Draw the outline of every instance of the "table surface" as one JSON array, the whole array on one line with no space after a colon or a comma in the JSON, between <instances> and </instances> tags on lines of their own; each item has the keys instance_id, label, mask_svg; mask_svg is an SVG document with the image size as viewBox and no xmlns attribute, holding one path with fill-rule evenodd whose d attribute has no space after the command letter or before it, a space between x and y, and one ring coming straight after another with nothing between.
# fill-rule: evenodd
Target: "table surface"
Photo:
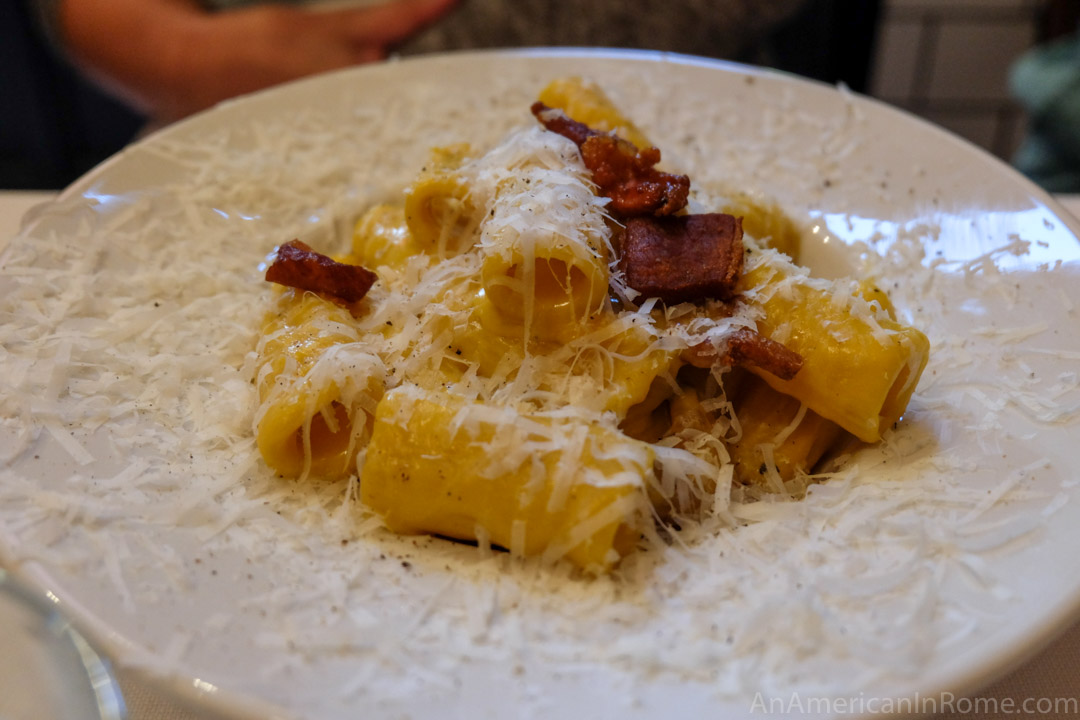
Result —
<instances>
[{"instance_id":1,"label":"table surface","mask_svg":"<svg viewBox=\"0 0 1080 720\"><path fill-rule=\"evenodd\" d=\"M1080 623L1077 623L1041 652L1009 674L990 685L976 696L970 707L979 708L1006 708L1008 703L1019 710L1029 698L1029 707L1038 707L1038 701L1080 697ZM193 709L180 706L170 697L161 694L133 674L121 671L117 674L127 703L130 720L199 720L206 717ZM23 214L35 205L49 201L55 194L38 192L0 192L0 248L17 232ZM956 720L985 717L986 713L964 712L968 707L957 703L955 711L938 715L932 720ZM1080 195L1057 197L1072 214L1080 218ZM1078 716L1075 704L1070 714L1013 712L1020 717L1036 715L1043 720Z\"/></svg>"}]
</instances>

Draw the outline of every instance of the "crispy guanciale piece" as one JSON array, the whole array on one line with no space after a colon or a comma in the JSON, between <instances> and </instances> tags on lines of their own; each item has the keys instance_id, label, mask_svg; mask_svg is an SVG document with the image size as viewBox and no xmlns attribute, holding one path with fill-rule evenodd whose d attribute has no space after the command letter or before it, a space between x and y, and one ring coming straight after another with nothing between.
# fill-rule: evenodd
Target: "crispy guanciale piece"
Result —
<instances>
[{"instance_id":1,"label":"crispy guanciale piece","mask_svg":"<svg viewBox=\"0 0 1080 720\"><path fill-rule=\"evenodd\" d=\"M627 220L622 240L622 254L620 261L627 285L647 297L657 297L670 304L707 299L728 300L735 294L737 282L742 271L744 255L742 241L741 219L725 214L711 213L658 218L638 217Z\"/></svg>"},{"instance_id":2,"label":"crispy guanciale piece","mask_svg":"<svg viewBox=\"0 0 1080 720\"><path fill-rule=\"evenodd\" d=\"M534 102L530 109L532 113L547 130L558 133L571 140L580 148L588 138L606 134L591 128L586 124L574 120L568 116L561 110L549 107L542 102ZM627 141L629 147L635 147Z\"/></svg>"},{"instance_id":3,"label":"crispy guanciale piece","mask_svg":"<svg viewBox=\"0 0 1080 720\"><path fill-rule=\"evenodd\" d=\"M576 143L581 151L585 166L591 171L600 195L610 198L609 212L621 218L645 215L670 216L686 206L690 183L688 176L671 174L656 170L654 166L661 160L661 153L655 146L640 150L630 142L616 136L596 131L584 124L573 120L560 111L537 102L530 109L546 129L560 134Z\"/></svg>"},{"instance_id":4,"label":"crispy guanciale piece","mask_svg":"<svg viewBox=\"0 0 1080 720\"><path fill-rule=\"evenodd\" d=\"M278 247L276 258L267 270L265 277L267 281L299 289L321 293L346 303L353 303L363 298L377 278L376 274L359 265L352 265L338 262L313 250L302 241L293 240Z\"/></svg>"},{"instance_id":5,"label":"crispy guanciale piece","mask_svg":"<svg viewBox=\"0 0 1080 720\"><path fill-rule=\"evenodd\" d=\"M708 341L696 345L683 352L683 360L696 367L709 368L718 362L724 365L763 370L783 380L792 380L802 367L803 359L801 355L780 343L770 339L753 330L743 328L729 333L718 345Z\"/></svg>"},{"instance_id":6,"label":"crispy guanciale piece","mask_svg":"<svg viewBox=\"0 0 1080 720\"><path fill-rule=\"evenodd\" d=\"M591 170L600 194L611 199L608 210L619 217L630 217L648 215L662 216L674 214L686 206L690 184L689 177L657 171L653 166L660 161L660 152L655 146L638 151L626 141L612 136L595 136L587 139L581 147L584 164Z\"/></svg>"}]
</instances>

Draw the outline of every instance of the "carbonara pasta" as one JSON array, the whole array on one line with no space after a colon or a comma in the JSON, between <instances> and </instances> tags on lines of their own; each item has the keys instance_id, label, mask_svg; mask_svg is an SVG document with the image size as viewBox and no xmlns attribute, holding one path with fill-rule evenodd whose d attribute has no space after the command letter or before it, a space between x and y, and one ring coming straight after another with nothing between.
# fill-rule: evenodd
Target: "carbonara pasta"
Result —
<instances>
[{"instance_id":1,"label":"carbonara pasta","mask_svg":"<svg viewBox=\"0 0 1080 720\"><path fill-rule=\"evenodd\" d=\"M257 441L266 463L284 476L358 476L362 501L394 532L429 533L498 545L517 555L569 561L589 572L606 572L635 547L654 522L712 512L734 486L751 493L798 493L821 458L849 441L875 442L900 418L927 361L929 345L923 333L898 323L886 296L870 283L818 281L797 265L798 227L780 211L742 196L712 197L697 189L689 195L689 179L657 170L659 153L598 89L575 78L555 81L542 92L531 121L489 149L438 147L399 203L373 206L357 221L349 253L334 260L296 243L280 248L273 267L277 283L259 347Z\"/></svg>"}]
</instances>

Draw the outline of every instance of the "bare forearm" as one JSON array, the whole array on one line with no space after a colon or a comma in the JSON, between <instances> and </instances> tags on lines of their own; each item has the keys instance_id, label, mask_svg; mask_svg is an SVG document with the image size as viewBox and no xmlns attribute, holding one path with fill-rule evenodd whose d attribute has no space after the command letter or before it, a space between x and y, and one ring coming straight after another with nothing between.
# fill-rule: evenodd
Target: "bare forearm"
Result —
<instances>
[{"instance_id":1,"label":"bare forearm","mask_svg":"<svg viewBox=\"0 0 1080 720\"><path fill-rule=\"evenodd\" d=\"M383 58L387 48L448 11L457 0L397 0L374 7L314 13L274 3L218 13L205 12L194 0L59 0L59 33L71 56L102 84L159 122L168 122L208 107L224 99L316 73Z\"/></svg>"},{"instance_id":2,"label":"bare forearm","mask_svg":"<svg viewBox=\"0 0 1080 720\"><path fill-rule=\"evenodd\" d=\"M186 47L189 52L191 43L207 20L207 14L191 0L60 0L58 22L61 38L71 56L89 74L117 95L144 112L157 116L176 114L171 107L183 93Z\"/></svg>"}]
</instances>

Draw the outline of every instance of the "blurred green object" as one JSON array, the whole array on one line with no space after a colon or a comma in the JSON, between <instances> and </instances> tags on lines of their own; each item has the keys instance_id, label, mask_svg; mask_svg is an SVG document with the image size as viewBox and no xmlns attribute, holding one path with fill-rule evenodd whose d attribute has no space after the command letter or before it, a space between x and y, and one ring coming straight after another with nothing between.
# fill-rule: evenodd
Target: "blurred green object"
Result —
<instances>
[{"instance_id":1,"label":"blurred green object","mask_svg":"<svg viewBox=\"0 0 1080 720\"><path fill-rule=\"evenodd\" d=\"M1028 114L1028 134L1013 160L1016 167L1048 191L1062 193L1080 193L1080 32L1036 48L1023 56L1013 65L1009 87Z\"/></svg>"}]
</instances>

